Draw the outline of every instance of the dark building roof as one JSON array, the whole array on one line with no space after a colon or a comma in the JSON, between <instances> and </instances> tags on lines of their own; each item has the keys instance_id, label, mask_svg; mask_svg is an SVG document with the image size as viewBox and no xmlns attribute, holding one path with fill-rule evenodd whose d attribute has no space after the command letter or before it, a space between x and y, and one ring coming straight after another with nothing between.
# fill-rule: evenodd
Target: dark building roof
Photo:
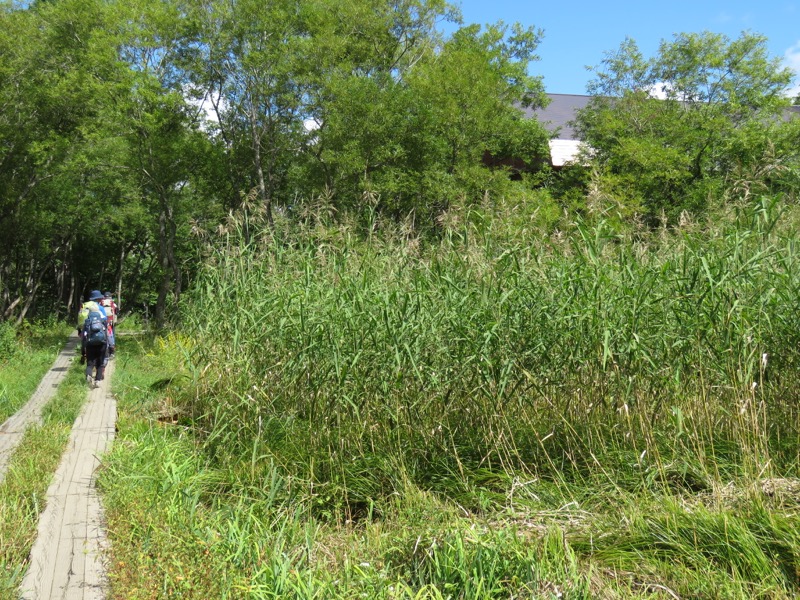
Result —
<instances>
[{"instance_id":1,"label":"dark building roof","mask_svg":"<svg viewBox=\"0 0 800 600\"><path fill-rule=\"evenodd\" d=\"M553 94L546 94L550 101L549 105L542 109L534 110L530 108L523 109L526 118L534 118L540 121L549 132L560 131L555 139L578 140L573 128L567 123L575 118L577 110L587 106L592 97L587 95Z\"/></svg>"},{"instance_id":2,"label":"dark building roof","mask_svg":"<svg viewBox=\"0 0 800 600\"><path fill-rule=\"evenodd\" d=\"M578 159L581 144L574 129L568 124L575 118L577 111L586 107L592 99L592 96L584 95L554 94L546 94L551 101L546 108L535 110L528 108L522 109L525 118L536 119L544 125L548 132L557 134L549 143L551 164L555 167L561 167ZM800 106L790 106L783 112L783 119L800 118Z\"/></svg>"},{"instance_id":3,"label":"dark building roof","mask_svg":"<svg viewBox=\"0 0 800 600\"><path fill-rule=\"evenodd\" d=\"M786 109L785 120L789 120L791 118L796 118L800 117L800 105L793 105Z\"/></svg>"},{"instance_id":4,"label":"dark building roof","mask_svg":"<svg viewBox=\"0 0 800 600\"><path fill-rule=\"evenodd\" d=\"M549 105L542 109L534 110L530 108L523 109L525 118L534 118L540 121L550 133L558 131L556 139L565 140L578 140L577 134L568 123L574 119L578 110L587 107L593 96L583 95L557 94L546 94L550 101ZM800 117L800 105L787 108L784 114L785 119Z\"/></svg>"}]
</instances>

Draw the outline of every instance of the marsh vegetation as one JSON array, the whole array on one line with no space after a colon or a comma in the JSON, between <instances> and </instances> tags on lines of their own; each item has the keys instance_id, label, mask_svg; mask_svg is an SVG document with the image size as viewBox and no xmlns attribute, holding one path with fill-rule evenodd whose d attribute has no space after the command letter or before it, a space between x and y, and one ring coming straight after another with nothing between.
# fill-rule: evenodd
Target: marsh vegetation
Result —
<instances>
[{"instance_id":1,"label":"marsh vegetation","mask_svg":"<svg viewBox=\"0 0 800 600\"><path fill-rule=\"evenodd\" d=\"M401 229L366 241L353 238L346 227L312 227L271 243L245 244L234 228L207 248L207 261L185 307L186 328L138 348L141 354L121 361L118 386L127 426L105 474L106 497L121 544L114 549L118 589L140 590L131 596L382 598L652 597L789 598L797 595L800 564L797 377L798 249L792 211L767 199L716 224L684 224L684 230L618 234L602 222L579 225L566 236L523 235L502 216L479 213L455 215L436 243L407 236Z\"/></svg>"}]
</instances>

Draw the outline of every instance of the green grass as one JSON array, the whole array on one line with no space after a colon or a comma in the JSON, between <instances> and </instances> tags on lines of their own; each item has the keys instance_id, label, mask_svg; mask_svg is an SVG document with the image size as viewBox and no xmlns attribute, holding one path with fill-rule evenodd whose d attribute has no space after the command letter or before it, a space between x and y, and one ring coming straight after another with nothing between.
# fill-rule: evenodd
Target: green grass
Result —
<instances>
[{"instance_id":1,"label":"green grass","mask_svg":"<svg viewBox=\"0 0 800 600\"><path fill-rule=\"evenodd\" d=\"M24 575L29 553L35 539L39 516L44 507L47 489L64 451L73 424L87 395L82 367L76 361L54 397L45 407L43 413L43 425L29 428L11 458L5 479L0 484L0 599L14 599L18 597L17 589Z\"/></svg>"},{"instance_id":2,"label":"green grass","mask_svg":"<svg viewBox=\"0 0 800 600\"><path fill-rule=\"evenodd\" d=\"M202 439L170 418L163 422L165 399L180 394L182 377L163 387L178 348L174 338L147 352L123 357L117 365L115 389L120 398L120 435L103 471L101 480L113 544L112 579L117 597L376 598L651 598L656 597L735 598L790 598L794 596L799 524L791 490L781 499L745 488L691 492L679 485L680 495L669 494L670 485L659 496L624 491L602 482L558 490L537 481L508 481L503 507L468 516L462 507L412 485L351 524L314 517L318 494L305 483L275 469L260 468L254 479L250 455L240 470L219 470L203 452ZM576 500L564 503L564 494Z\"/></svg>"},{"instance_id":3,"label":"green grass","mask_svg":"<svg viewBox=\"0 0 800 600\"><path fill-rule=\"evenodd\" d=\"M639 512L622 527L615 531L610 527L605 535L592 540L590 549L582 540L581 551L590 550L594 559L624 572L635 573L641 578L653 577L669 586L679 597L728 598L796 598L800 576L800 522L795 510L785 511L756 499L740 503L738 507L708 507L700 505L687 506L669 501L645 513Z\"/></svg>"},{"instance_id":4,"label":"green grass","mask_svg":"<svg viewBox=\"0 0 800 600\"><path fill-rule=\"evenodd\" d=\"M179 360L151 338L139 340L127 340L124 352L119 353L112 385L118 400L118 437L100 475L100 482L112 544L111 581L114 596L129 598L176 597L220 597L220 586L225 580L225 566L209 562L209 546L193 535L202 535L205 527L205 510L194 500L213 492L213 477L203 468L202 457L195 453L194 443L173 425L170 404L165 396ZM185 546L187 532L192 542Z\"/></svg>"},{"instance_id":5,"label":"green grass","mask_svg":"<svg viewBox=\"0 0 800 600\"><path fill-rule=\"evenodd\" d=\"M795 238L766 233L756 225L633 244L603 228L579 229L570 243L551 246L485 238L474 243L446 242L419 256L396 246L270 248L247 253L219 252L204 275L188 308L187 351L196 388L184 406L198 427L209 432L205 448L220 467L235 468L242 456L268 454L288 471L329 486L329 503L346 507L389 495L404 485L404 479L458 497L472 509L480 509L488 496L474 497L487 470L492 478L537 477L556 483L584 484L599 479L626 490L665 482L692 487L723 469L728 476L759 473L767 465L789 470L798 463L796 404L786 400L797 381L799 259ZM772 379L759 370L763 352L773 355Z\"/></svg>"},{"instance_id":6,"label":"green grass","mask_svg":"<svg viewBox=\"0 0 800 600\"><path fill-rule=\"evenodd\" d=\"M5 335L4 353L0 351L0 424L16 412L30 397L64 345L69 331L68 325L54 324L42 327L27 324L16 330L7 325L2 326Z\"/></svg>"},{"instance_id":7,"label":"green grass","mask_svg":"<svg viewBox=\"0 0 800 600\"><path fill-rule=\"evenodd\" d=\"M146 329L145 323L140 315L136 313L131 313L119 319L115 327L115 331L124 334L131 334L138 333Z\"/></svg>"},{"instance_id":8,"label":"green grass","mask_svg":"<svg viewBox=\"0 0 800 600\"><path fill-rule=\"evenodd\" d=\"M103 488L113 545L112 579L118 598L176 597L289 598L649 598L666 597L723 598L794 598L799 554L796 496L764 496L746 488L709 493L651 496L620 492L605 486L572 490L581 503L560 506L558 493L547 494L538 481L517 489L519 504L506 497L507 508L481 516L464 514L462 507L412 486L359 523L334 524L313 517L314 493L273 469L270 477L254 481L240 472L215 470L196 438L179 425L158 422L162 404L152 386L164 380L164 358L175 350L162 348L165 354L134 357L117 365L122 397L120 438L103 471ZM534 490L543 496L532 500Z\"/></svg>"},{"instance_id":9,"label":"green grass","mask_svg":"<svg viewBox=\"0 0 800 600\"><path fill-rule=\"evenodd\" d=\"M347 232L311 232L287 243L243 249L236 244L209 250L209 265L182 310L188 321L183 331L137 344L118 364L114 388L120 400L120 435L101 478L114 548L112 580L119 597L326 598L793 598L800 592L798 534L798 398L800 270L797 234L776 218L767 202L730 222L701 231L623 238L603 226L579 227L569 239L550 243L498 234L487 221L446 233L438 244L380 239L347 242ZM767 370L760 367L763 352L771 354Z\"/></svg>"}]
</instances>

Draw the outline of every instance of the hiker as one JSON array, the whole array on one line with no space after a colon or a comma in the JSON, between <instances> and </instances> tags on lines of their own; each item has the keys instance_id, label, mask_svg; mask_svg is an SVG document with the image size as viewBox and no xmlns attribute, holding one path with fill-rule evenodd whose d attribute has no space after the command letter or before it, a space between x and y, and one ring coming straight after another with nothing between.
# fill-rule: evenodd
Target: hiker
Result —
<instances>
[{"instance_id":1,"label":"hiker","mask_svg":"<svg viewBox=\"0 0 800 600\"><path fill-rule=\"evenodd\" d=\"M85 321L90 311L99 311L105 314L105 313L98 301L103 298L99 291L96 290L91 292L87 300L83 303L78 317L77 326L77 333L81 339L83 336L83 329ZM100 294L98 299L97 294Z\"/></svg>"},{"instance_id":2,"label":"hiker","mask_svg":"<svg viewBox=\"0 0 800 600\"><path fill-rule=\"evenodd\" d=\"M104 309L106 314L108 325L108 352L109 358L113 358L115 353L115 326L116 324L118 311L117 306L110 291L106 291L100 304Z\"/></svg>"},{"instance_id":3,"label":"hiker","mask_svg":"<svg viewBox=\"0 0 800 600\"><path fill-rule=\"evenodd\" d=\"M92 290L87 304L87 314L83 324L81 338L81 347L82 351L81 364L86 363L86 380L90 387L97 387L97 382L104 380L104 373L108 360L108 323L104 308L98 303L104 296L99 290Z\"/></svg>"}]
</instances>

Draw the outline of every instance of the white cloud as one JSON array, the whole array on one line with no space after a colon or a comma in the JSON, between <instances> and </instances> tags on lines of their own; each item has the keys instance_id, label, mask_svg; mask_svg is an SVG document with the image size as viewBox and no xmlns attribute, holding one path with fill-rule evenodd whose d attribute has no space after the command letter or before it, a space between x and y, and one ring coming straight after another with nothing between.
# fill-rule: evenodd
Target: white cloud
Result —
<instances>
[{"instance_id":1,"label":"white cloud","mask_svg":"<svg viewBox=\"0 0 800 600\"><path fill-rule=\"evenodd\" d=\"M197 116L200 120L201 128L205 129L210 125L219 123L217 114L213 107L215 102L218 106L220 111L224 111L227 105L225 98L218 92L212 98L213 91L197 92L186 86L184 90L184 97L188 103L197 110Z\"/></svg>"},{"instance_id":2,"label":"white cloud","mask_svg":"<svg viewBox=\"0 0 800 600\"><path fill-rule=\"evenodd\" d=\"M793 86L787 91L787 95L794 97L800 96L800 40L784 52L784 65L792 70L794 74Z\"/></svg>"},{"instance_id":3,"label":"white cloud","mask_svg":"<svg viewBox=\"0 0 800 600\"><path fill-rule=\"evenodd\" d=\"M663 100L667 98L671 87L667 82L658 82L651 87L648 91L649 97Z\"/></svg>"}]
</instances>

